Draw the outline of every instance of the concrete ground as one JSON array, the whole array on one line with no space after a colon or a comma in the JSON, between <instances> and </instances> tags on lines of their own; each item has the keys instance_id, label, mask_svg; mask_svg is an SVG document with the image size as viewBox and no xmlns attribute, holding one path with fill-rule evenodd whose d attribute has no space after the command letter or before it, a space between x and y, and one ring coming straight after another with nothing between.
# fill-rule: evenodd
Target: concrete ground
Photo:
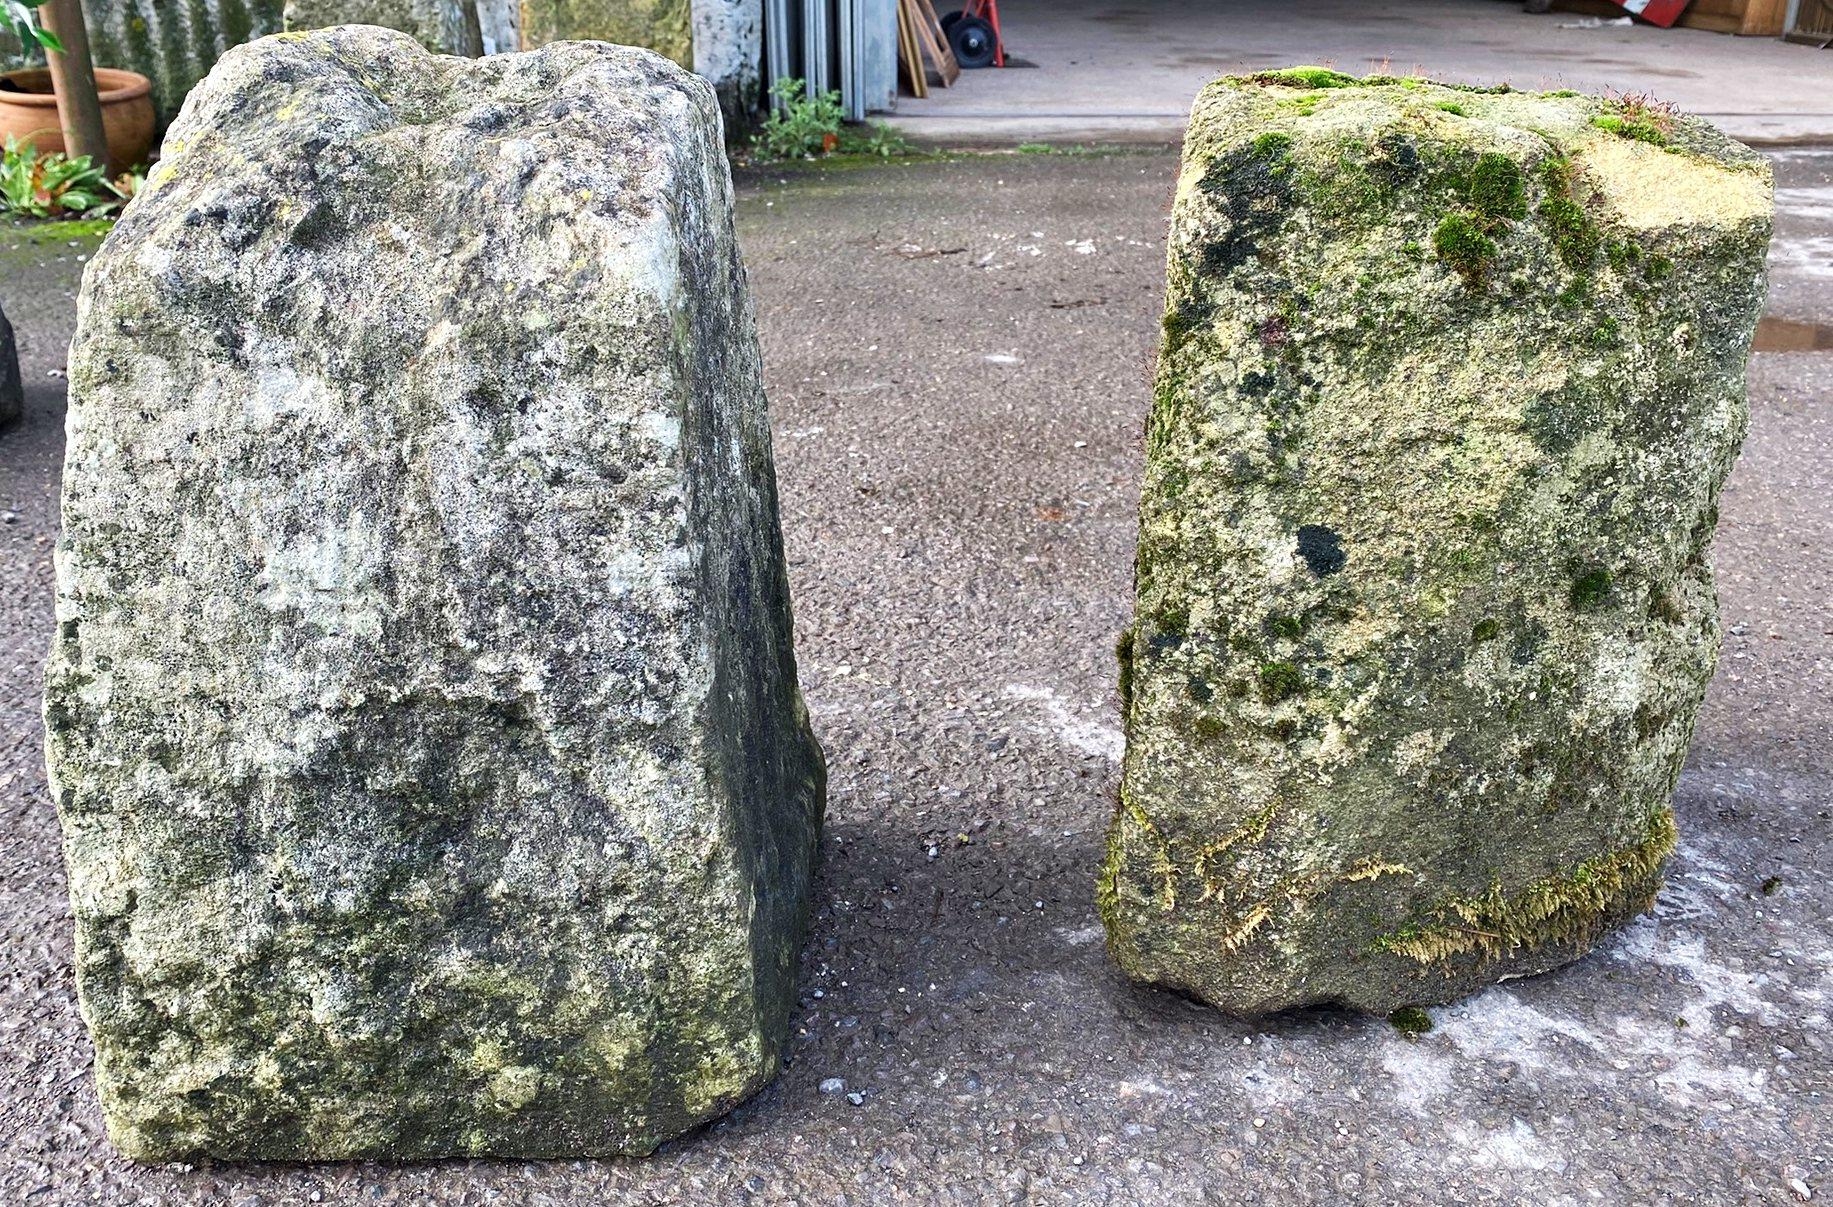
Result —
<instances>
[{"instance_id":1,"label":"concrete ground","mask_svg":"<svg viewBox=\"0 0 1833 1207\"><path fill-rule=\"evenodd\" d=\"M1676 800L1684 842L1656 911L1569 968L1431 1011L1436 1029L1411 1040L1381 1019L1318 1011L1250 1025L1124 982L1105 956L1091 894L1121 750L1111 642L1129 615L1130 562L1173 157L1154 154L1000 156L755 175L741 182L740 225L761 310L805 688L831 767L830 820L791 1065L775 1084L724 1120L641 1161L136 1167L103 1139L70 972L70 921L36 718L42 658L51 628L51 563L71 296L86 248L0 233L0 302L20 326L31 393L25 427L0 435L0 1130L0 1202L142 1204L1262 1203L1780 1204L1833 1195L1832 864L1833 664L1833 354L1762 352L1751 364L1751 438L1725 499L1717 559L1729 639ZM1774 334L1832 326L1833 153L1781 155Z\"/></svg>"},{"instance_id":2,"label":"concrete ground","mask_svg":"<svg viewBox=\"0 0 1833 1207\"><path fill-rule=\"evenodd\" d=\"M1002 0L1000 11L1009 49L1032 67L970 71L951 89L932 88L929 100L901 97L891 122L913 138L944 143L1178 141L1196 91L1216 75L1301 64L1329 65L1350 73L1419 74L1456 82L1510 84L1521 88L1652 93L1709 118L1740 140L1770 143L1833 143L1833 52L1781 41L1648 26L1568 28L1586 19L1571 13L1527 14L1512 0L1049 0Z\"/></svg>"}]
</instances>

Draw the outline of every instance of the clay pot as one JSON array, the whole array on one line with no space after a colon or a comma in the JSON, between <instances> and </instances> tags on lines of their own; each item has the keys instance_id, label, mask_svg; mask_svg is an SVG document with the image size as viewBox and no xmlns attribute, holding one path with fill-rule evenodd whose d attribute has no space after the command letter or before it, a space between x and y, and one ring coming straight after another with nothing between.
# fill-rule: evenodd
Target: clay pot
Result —
<instances>
[{"instance_id":1,"label":"clay pot","mask_svg":"<svg viewBox=\"0 0 1833 1207\"><path fill-rule=\"evenodd\" d=\"M107 170L111 176L145 162L154 145L156 117L148 78L126 70L99 68L95 70L108 153ZM8 135L35 146L41 154L66 150L48 70L39 67L0 74L0 145Z\"/></svg>"}]
</instances>

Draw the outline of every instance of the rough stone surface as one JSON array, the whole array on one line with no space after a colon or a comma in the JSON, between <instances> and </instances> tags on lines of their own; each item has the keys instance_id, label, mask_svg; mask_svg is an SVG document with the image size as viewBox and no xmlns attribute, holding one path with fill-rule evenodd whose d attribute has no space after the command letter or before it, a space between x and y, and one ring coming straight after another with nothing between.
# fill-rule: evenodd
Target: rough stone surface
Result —
<instances>
[{"instance_id":1,"label":"rough stone surface","mask_svg":"<svg viewBox=\"0 0 1833 1207\"><path fill-rule=\"evenodd\" d=\"M13 331L3 311L0 311L0 429L18 421L23 412L23 392Z\"/></svg>"},{"instance_id":2,"label":"rough stone surface","mask_svg":"<svg viewBox=\"0 0 1833 1207\"><path fill-rule=\"evenodd\" d=\"M650 53L591 43L474 61L427 55L405 34L348 27L265 40L230 52L188 102L155 173L88 269L73 354L55 645L47 674L47 756L69 864L79 986L109 1135L132 1157L302 1158L643 1152L752 1094L780 1062L823 798L824 771L796 686L769 433L712 89Z\"/></svg>"},{"instance_id":3,"label":"rough stone surface","mask_svg":"<svg viewBox=\"0 0 1833 1207\"><path fill-rule=\"evenodd\" d=\"M1099 896L1113 954L1128 973L1246 1015L1327 1002L1374 1010L1453 999L1481 985L1558 966L1651 904L1676 834L1669 803L1719 645L1710 552L1718 490L1745 433L1744 366L1762 299L1772 196L1767 165L1703 124L1632 102L1451 88L1301 69L1212 84L1195 105L1175 204L1163 344L1149 429L1134 624L1120 642L1127 755Z\"/></svg>"},{"instance_id":4,"label":"rough stone surface","mask_svg":"<svg viewBox=\"0 0 1833 1207\"><path fill-rule=\"evenodd\" d=\"M691 0L521 0L521 35L523 47L538 47L562 40L593 39L649 48L686 67L694 67L693 18Z\"/></svg>"},{"instance_id":5,"label":"rough stone surface","mask_svg":"<svg viewBox=\"0 0 1833 1207\"><path fill-rule=\"evenodd\" d=\"M763 8L761 0L695 0L691 5L691 39L694 71L711 81L719 95L729 124L740 122L761 106L760 66L763 58Z\"/></svg>"},{"instance_id":6,"label":"rough stone surface","mask_svg":"<svg viewBox=\"0 0 1833 1207\"><path fill-rule=\"evenodd\" d=\"M486 53L477 0L287 0L284 13L285 28L289 31L303 31L349 24L377 26L407 33L435 53L472 57Z\"/></svg>"},{"instance_id":7,"label":"rough stone surface","mask_svg":"<svg viewBox=\"0 0 1833 1207\"><path fill-rule=\"evenodd\" d=\"M513 53L520 48L520 0L477 0L476 6L484 54Z\"/></svg>"}]
</instances>

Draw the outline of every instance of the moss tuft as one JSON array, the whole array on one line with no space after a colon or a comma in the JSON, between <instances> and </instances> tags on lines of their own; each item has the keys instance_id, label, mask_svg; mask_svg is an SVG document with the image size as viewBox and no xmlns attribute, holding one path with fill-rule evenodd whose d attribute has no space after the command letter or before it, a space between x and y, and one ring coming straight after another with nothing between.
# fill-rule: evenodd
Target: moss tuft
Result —
<instances>
[{"instance_id":1,"label":"moss tuft","mask_svg":"<svg viewBox=\"0 0 1833 1207\"><path fill-rule=\"evenodd\" d=\"M1665 806L1649 817L1643 837L1631 846L1598 857L1532 883L1512 896L1505 896L1498 882L1480 897L1447 897L1426 920L1406 925L1375 940L1374 949L1402 955L1423 963L1434 963L1473 953L1484 959L1500 958L1523 948L1586 942L1614 917L1650 906L1659 884L1659 870L1676 845L1677 832L1672 811Z\"/></svg>"},{"instance_id":2,"label":"moss tuft","mask_svg":"<svg viewBox=\"0 0 1833 1207\"><path fill-rule=\"evenodd\" d=\"M1671 139L1656 123L1646 119L1629 117L1613 114L1602 114L1593 118L1591 125L1622 137L1666 147Z\"/></svg>"},{"instance_id":3,"label":"moss tuft","mask_svg":"<svg viewBox=\"0 0 1833 1207\"><path fill-rule=\"evenodd\" d=\"M1500 622L1493 617L1480 620L1473 626L1471 638L1472 644L1479 644L1493 640L1500 635Z\"/></svg>"},{"instance_id":4,"label":"moss tuft","mask_svg":"<svg viewBox=\"0 0 1833 1207\"><path fill-rule=\"evenodd\" d=\"M1270 159L1288 152L1293 142L1291 135L1282 131L1268 131L1257 136L1251 145L1253 155L1263 159Z\"/></svg>"},{"instance_id":5,"label":"moss tuft","mask_svg":"<svg viewBox=\"0 0 1833 1207\"><path fill-rule=\"evenodd\" d=\"M1601 232L1572 195L1572 168L1569 160L1562 157L1545 161L1540 168L1541 179L1546 191L1537 211L1562 261L1569 270L1579 273L1587 272L1597 257L1603 241Z\"/></svg>"},{"instance_id":6,"label":"moss tuft","mask_svg":"<svg viewBox=\"0 0 1833 1207\"><path fill-rule=\"evenodd\" d=\"M1428 1033L1434 1029L1434 1023L1428 1011L1416 1006L1407 1006L1393 1011L1389 1016L1389 1021L1394 1028L1409 1038Z\"/></svg>"},{"instance_id":7,"label":"moss tuft","mask_svg":"<svg viewBox=\"0 0 1833 1207\"><path fill-rule=\"evenodd\" d=\"M1275 636L1292 640L1302 637L1304 630L1304 622L1302 618L1297 616L1283 616L1271 620L1268 627Z\"/></svg>"},{"instance_id":8,"label":"moss tuft","mask_svg":"<svg viewBox=\"0 0 1833 1207\"><path fill-rule=\"evenodd\" d=\"M1299 694L1305 689L1306 681L1302 671L1292 663L1283 661L1264 663L1258 672L1261 700L1266 703L1272 704Z\"/></svg>"},{"instance_id":9,"label":"moss tuft","mask_svg":"<svg viewBox=\"0 0 1833 1207\"><path fill-rule=\"evenodd\" d=\"M1571 606L1580 611L1595 610L1608 602L1612 592L1613 580L1611 573L1606 568L1594 566L1588 568L1573 581L1569 595Z\"/></svg>"},{"instance_id":10,"label":"moss tuft","mask_svg":"<svg viewBox=\"0 0 1833 1207\"><path fill-rule=\"evenodd\" d=\"M1301 66L1287 69L1256 73L1248 77L1252 82L1265 85L1314 89L1353 87L1361 82L1356 78L1327 68L1312 66Z\"/></svg>"},{"instance_id":11,"label":"moss tuft","mask_svg":"<svg viewBox=\"0 0 1833 1207\"><path fill-rule=\"evenodd\" d=\"M1486 278L1497 251L1495 243L1485 235L1476 221L1461 212L1445 217L1434 234L1433 245L1439 259L1461 275L1469 286L1479 287Z\"/></svg>"},{"instance_id":12,"label":"moss tuft","mask_svg":"<svg viewBox=\"0 0 1833 1207\"><path fill-rule=\"evenodd\" d=\"M1463 106L1455 102L1445 101L1436 103L1434 107L1439 110L1458 116L1466 116L1467 112Z\"/></svg>"},{"instance_id":13,"label":"moss tuft","mask_svg":"<svg viewBox=\"0 0 1833 1207\"><path fill-rule=\"evenodd\" d=\"M1492 222L1523 218L1527 210L1523 175L1518 165L1506 155L1490 151L1482 155L1471 171L1466 192L1470 204L1477 215Z\"/></svg>"}]
</instances>

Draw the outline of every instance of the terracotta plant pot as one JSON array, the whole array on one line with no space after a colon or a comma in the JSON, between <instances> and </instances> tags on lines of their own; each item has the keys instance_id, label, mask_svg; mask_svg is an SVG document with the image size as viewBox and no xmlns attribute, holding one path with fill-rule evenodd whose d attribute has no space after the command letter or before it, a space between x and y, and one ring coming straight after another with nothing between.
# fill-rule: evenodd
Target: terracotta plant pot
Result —
<instances>
[{"instance_id":1,"label":"terracotta plant pot","mask_svg":"<svg viewBox=\"0 0 1833 1207\"><path fill-rule=\"evenodd\" d=\"M145 162L154 145L156 117L148 78L125 70L97 68L95 72L99 92L108 154L107 169L112 176ZM8 135L34 146L42 153L66 151L48 69L26 69L0 74L0 145Z\"/></svg>"}]
</instances>

